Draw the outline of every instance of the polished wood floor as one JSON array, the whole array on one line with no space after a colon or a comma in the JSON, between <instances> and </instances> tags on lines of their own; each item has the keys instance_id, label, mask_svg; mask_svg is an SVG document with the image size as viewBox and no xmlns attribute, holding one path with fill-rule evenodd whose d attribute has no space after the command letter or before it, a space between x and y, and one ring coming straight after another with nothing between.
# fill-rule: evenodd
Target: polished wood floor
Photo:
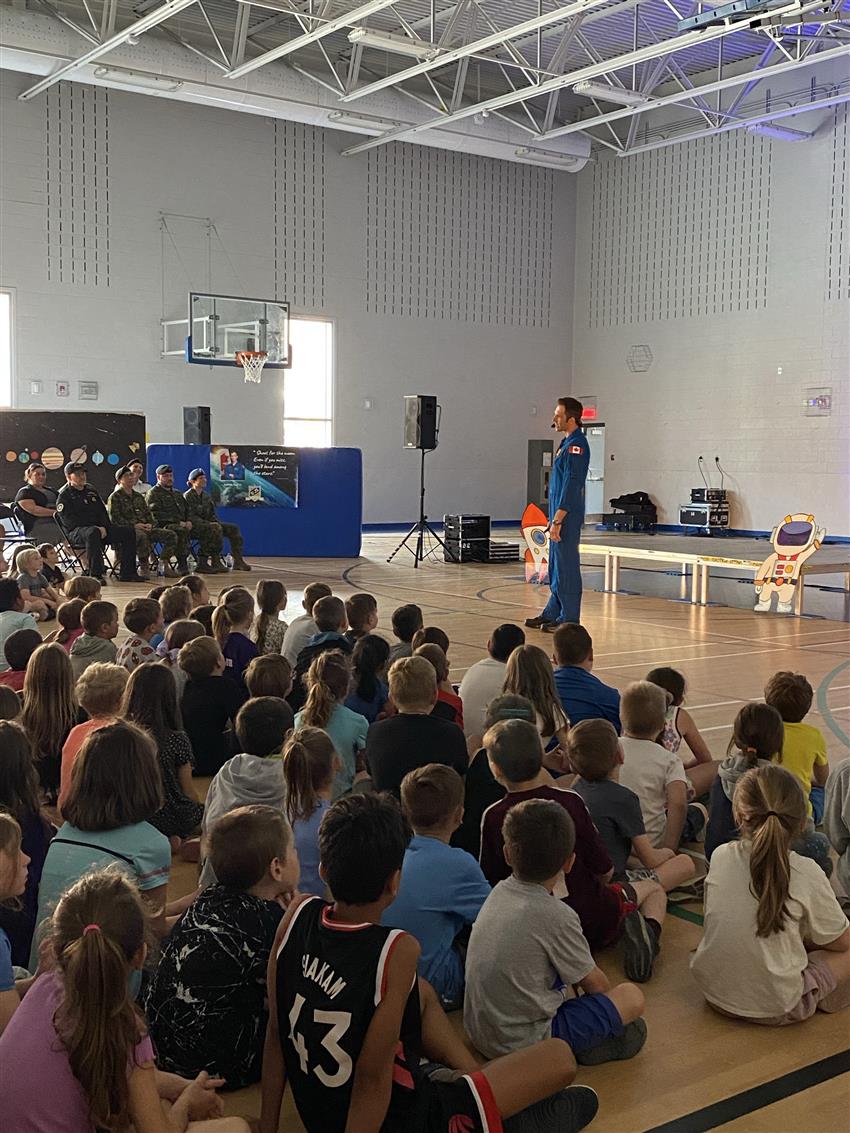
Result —
<instances>
[{"instance_id":1,"label":"polished wood floor","mask_svg":"<svg viewBox=\"0 0 850 1133\"><path fill-rule=\"evenodd\" d=\"M766 679L779 668L806 673L821 701L809 719L826 733L831 764L847 756L850 720L850 626L843 622L762 616L738 609L693 607L679 601L584 592L583 619L594 639L596 673L620 689L655 665L672 663L688 678L687 704L716 756L724 754L734 716L742 702L761 696ZM850 1047L850 1017L819 1015L802 1025L779 1030L755 1027L721 1018L706 1008L689 975L688 963L702 931L698 925L669 914L664 929L662 955L654 978L646 987L649 1036L645 1050L632 1062L582 1069L578 1080L594 1086L602 1104L592 1128L599 1133L642 1133ZM298 613L302 589L310 580L325 580L341 597L362 589L379 599L380 630L389 634L390 612L402 602L416 602L423 608L426 624L440 625L451 637L452 678L458 681L468 666L485 655L487 636L496 625L536 614L544 603L544 594L523 582L519 563L496 566L428 564L414 571L410 558L384 562L398 538L367 536L361 558L349 561L294 559L256 560L254 573L229 579L253 586L260 577L279 577L289 588L288 616ZM780 1133L809 1129L824 1133L846 1133L850 1127L850 1073L718 1127L742 1133ZM259 1092L256 1088L227 1096L228 1111L251 1117L259 1113ZM190 891L194 867L177 864L171 881L174 895ZM623 979L620 953L615 947L600 958L611 979ZM287 1097L280 1129L300 1133L302 1127ZM144 588L110 586L104 596L120 603ZM529 639L548 647L547 637L529 632ZM698 904L686 908L700 914Z\"/></svg>"}]
</instances>

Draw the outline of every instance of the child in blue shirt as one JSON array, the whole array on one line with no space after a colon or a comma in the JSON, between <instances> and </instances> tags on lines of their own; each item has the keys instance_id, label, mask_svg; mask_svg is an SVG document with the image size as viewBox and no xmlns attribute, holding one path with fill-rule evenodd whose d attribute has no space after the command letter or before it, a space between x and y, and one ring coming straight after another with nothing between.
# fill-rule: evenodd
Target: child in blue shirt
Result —
<instances>
[{"instance_id":1,"label":"child in blue shirt","mask_svg":"<svg viewBox=\"0 0 850 1133\"><path fill-rule=\"evenodd\" d=\"M308 693L305 707L295 714L294 722L296 730L307 726L321 729L328 734L340 758L340 765L335 778L332 797L335 799L351 790L366 743L366 736L369 726L365 717L344 705L351 682L350 659L341 651L334 649L318 655L310 665L306 679Z\"/></svg>"},{"instance_id":2,"label":"child in blue shirt","mask_svg":"<svg viewBox=\"0 0 850 1133\"><path fill-rule=\"evenodd\" d=\"M296 851L300 865L299 892L326 898L328 888L319 873L319 829L325 814L330 807L335 781L342 764L331 737L323 730L317 727L305 726L289 733L282 754L283 777L286 795L285 810L293 830Z\"/></svg>"},{"instance_id":3,"label":"child in blue shirt","mask_svg":"<svg viewBox=\"0 0 850 1133\"><path fill-rule=\"evenodd\" d=\"M572 726L586 719L604 719L612 724L619 735L622 731L620 716L620 695L617 689L606 685L592 673L593 661L593 644L590 635L583 626L571 623L562 623L555 632L553 642L554 681L562 705Z\"/></svg>"},{"instance_id":4,"label":"child in blue shirt","mask_svg":"<svg viewBox=\"0 0 850 1133\"><path fill-rule=\"evenodd\" d=\"M381 917L383 926L403 929L419 941L421 952L418 965L419 975L429 981L447 1010L461 1006L464 988L464 959L456 939L474 920L491 891L478 863L466 851L449 845L451 837L463 819L464 782L454 769L440 764L429 764L407 773L401 784L402 808L415 833L405 854L399 890L395 899Z\"/></svg>"}]
</instances>

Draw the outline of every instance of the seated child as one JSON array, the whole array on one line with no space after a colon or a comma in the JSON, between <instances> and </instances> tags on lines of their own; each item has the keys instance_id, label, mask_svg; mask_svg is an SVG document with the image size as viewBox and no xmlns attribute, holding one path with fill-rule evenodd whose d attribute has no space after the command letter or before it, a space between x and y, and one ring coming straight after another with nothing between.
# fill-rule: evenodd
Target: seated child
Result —
<instances>
[{"instance_id":1,"label":"seated child","mask_svg":"<svg viewBox=\"0 0 850 1133\"><path fill-rule=\"evenodd\" d=\"M19 571L17 580L25 605L25 612L31 613L41 621L50 620L55 617L57 608L61 600L60 595L45 577L41 571L43 563L39 551L34 548L22 549L17 555L16 564Z\"/></svg>"},{"instance_id":2,"label":"seated child","mask_svg":"<svg viewBox=\"0 0 850 1133\"><path fill-rule=\"evenodd\" d=\"M401 786L402 811L415 832L405 853L400 886L393 904L383 913L381 924L403 929L420 942L419 974L431 984L446 1010L457 1009L464 999L464 963L462 953L454 944L458 935L475 920L491 889L478 864L466 851L450 846L450 838L460 823L463 811L464 782L454 770L439 764L430 764L406 774Z\"/></svg>"},{"instance_id":3,"label":"seated child","mask_svg":"<svg viewBox=\"0 0 850 1133\"><path fill-rule=\"evenodd\" d=\"M620 713L620 694L616 689L606 685L592 674L593 660L593 644L590 634L583 626L573 623L563 623L554 631L553 642L554 681L563 708L572 725L584 720L598 718L605 719L612 723L619 735L621 730Z\"/></svg>"},{"instance_id":4,"label":"seated child","mask_svg":"<svg viewBox=\"0 0 850 1133\"><path fill-rule=\"evenodd\" d=\"M448 635L438 627L430 626L420 628L415 634L411 643L414 655L421 646L427 644L435 644L441 648L447 656L450 646L450 641Z\"/></svg>"},{"instance_id":5,"label":"seated child","mask_svg":"<svg viewBox=\"0 0 850 1133\"><path fill-rule=\"evenodd\" d=\"M0 673L0 684L6 685L19 692L23 690L27 666L33 653L44 641L37 629L21 629L13 632L4 640L3 653L8 668Z\"/></svg>"},{"instance_id":6,"label":"seated child","mask_svg":"<svg viewBox=\"0 0 850 1133\"><path fill-rule=\"evenodd\" d=\"M344 633L347 625L344 602L334 595L317 600L313 610L313 616L318 631L298 654L293 673L293 687L288 700L295 712L304 707L307 698L306 685L307 675L311 665L322 653L333 650L341 652L350 657L354 647Z\"/></svg>"},{"instance_id":7,"label":"seated child","mask_svg":"<svg viewBox=\"0 0 850 1133\"><path fill-rule=\"evenodd\" d=\"M389 694L386 678L387 665L390 651L389 643L379 635L370 633L359 638L355 644L352 656L352 667L353 671L352 688L345 701L345 706L355 712L365 717L370 724L387 711Z\"/></svg>"},{"instance_id":8,"label":"seated child","mask_svg":"<svg viewBox=\"0 0 850 1133\"><path fill-rule=\"evenodd\" d=\"M273 696L285 699L292 688L292 669L285 657L278 653L259 654L250 662L244 674L245 683L250 697Z\"/></svg>"},{"instance_id":9,"label":"seated child","mask_svg":"<svg viewBox=\"0 0 850 1133\"><path fill-rule=\"evenodd\" d=\"M48 542L39 545L37 549L42 558L42 566L41 571L50 586L60 593L60 598L66 580L63 572L59 566L59 557L56 547Z\"/></svg>"},{"instance_id":10,"label":"seated child","mask_svg":"<svg viewBox=\"0 0 850 1133\"><path fill-rule=\"evenodd\" d=\"M210 604L210 596L205 579L202 575L196 574L188 574L181 577L177 580L177 585L187 587L190 591L192 606L192 611L201 606L205 606Z\"/></svg>"},{"instance_id":11,"label":"seated child","mask_svg":"<svg viewBox=\"0 0 850 1133\"><path fill-rule=\"evenodd\" d=\"M571 765L579 776L571 788L581 796L613 862L615 880L627 880L640 895L642 883L647 879L657 882L666 893L675 890L695 876L694 860L687 854L677 854L670 848L654 848L646 834L638 796L619 782L619 772L624 759L615 728L605 720L587 720L576 725L569 734L567 752ZM653 894L652 905L657 911L650 913L650 902L640 903L644 916L662 924L667 902L658 902Z\"/></svg>"},{"instance_id":12,"label":"seated child","mask_svg":"<svg viewBox=\"0 0 850 1133\"><path fill-rule=\"evenodd\" d=\"M688 782L681 759L654 741L663 731L667 706L667 692L657 685L646 681L636 681L623 690L621 701L623 736L621 743L624 760L619 773L619 783L634 792L639 799L647 836L652 846L677 851L681 842L696 840L704 830L707 814L706 809L698 803L688 804Z\"/></svg>"},{"instance_id":13,"label":"seated child","mask_svg":"<svg viewBox=\"0 0 850 1133\"><path fill-rule=\"evenodd\" d=\"M219 644L212 637L202 636L190 641L181 648L178 658L179 668L188 675L180 704L184 728L190 739L195 757L195 776L215 775L232 752L227 731L246 699L246 693L234 682L221 680L226 665Z\"/></svg>"},{"instance_id":14,"label":"seated child","mask_svg":"<svg viewBox=\"0 0 850 1133\"><path fill-rule=\"evenodd\" d=\"M513 807L531 798L555 802L569 813L575 829L575 860L568 879L563 877L557 893L578 915L584 935L591 950L602 949L624 939L626 969L644 980L649 979L658 949L657 937L637 909L637 895L628 884L609 885L613 872L611 860L580 796L573 791L558 787L542 764L543 754L541 740L534 722L510 718L497 724L485 734L484 742L492 773L507 790L507 796L487 809L482 820L480 865L491 886L510 875L510 866L504 855L504 821ZM646 888L644 898L653 890Z\"/></svg>"},{"instance_id":15,"label":"seated child","mask_svg":"<svg viewBox=\"0 0 850 1133\"><path fill-rule=\"evenodd\" d=\"M20 825L12 815L0 811L0 903L17 901L26 890L30 858L22 851L22 833ZM21 995L30 982L16 979L12 962L12 948L10 940L4 928L0 927L0 1036L2 1036L20 1004ZM4 1122L5 1118L5 1094L0 1094L4 1099Z\"/></svg>"},{"instance_id":16,"label":"seated child","mask_svg":"<svg viewBox=\"0 0 850 1133\"><path fill-rule=\"evenodd\" d=\"M320 829L321 872L335 898L331 905L315 897L295 898L283 918L272 950L267 981L270 1015L264 1055L261 1133L276 1133L287 1080L306 1133L342 1133L355 1130L454 1129L477 1133L500 1128L499 1115L506 1118L529 1106L530 1128L579 1130L594 1117L597 1107L595 1095L583 1088L564 1090L575 1074L575 1061L566 1044L550 1040L482 1068L450 1024L429 984L417 978L418 944L407 933L380 926L381 915L396 895L409 832L397 805L390 798L357 793L338 800L327 813ZM420 1058L439 1060L439 1072ZM461 1072L447 1081L446 1068Z\"/></svg>"},{"instance_id":17,"label":"seated child","mask_svg":"<svg viewBox=\"0 0 850 1133\"><path fill-rule=\"evenodd\" d=\"M742 706L735 720L726 758L721 764L710 798L710 816L705 845L706 856L710 860L716 848L739 837L733 813L733 799L738 782L747 771L773 763L782 749L784 738L784 726L778 711L768 704L753 702ZM829 877L833 869L829 851L829 842L825 836L814 831L810 818L802 834L795 838L792 847L797 853L815 860Z\"/></svg>"},{"instance_id":18,"label":"seated child","mask_svg":"<svg viewBox=\"0 0 850 1133\"><path fill-rule=\"evenodd\" d=\"M61 644L68 654L74 642L84 632L81 622L82 611L87 603L83 598L74 598L62 602L57 610L57 618L58 628L44 638L45 642L55 642Z\"/></svg>"},{"instance_id":19,"label":"seated child","mask_svg":"<svg viewBox=\"0 0 850 1133\"><path fill-rule=\"evenodd\" d=\"M745 772L735 790L732 814L742 837L715 849L705 887L704 935L691 962L691 970L707 1002L721 1013L764 1025L783 1025L809 1019L817 1010L832 1012L850 1006L850 929L828 880L815 863L793 852L792 845L805 828L807 817L806 799L795 776L779 766L768 764Z\"/></svg>"},{"instance_id":20,"label":"seated child","mask_svg":"<svg viewBox=\"0 0 850 1133\"><path fill-rule=\"evenodd\" d=\"M193 619L198 621L202 626L205 634L211 637L213 636L212 622L212 616L216 606L209 604L195 607L190 616Z\"/></svg>"},{"instance_id":21,"label":"seated child","mask_svg":"<svg viewBox=\"0 0 850 1133\"><path fill-rule=\"evenodd\" d=\"M220 1114L222 1105L214 1090L223 1083L206 1075L188 1083L155 1069L153 1048L131 990L146 959L147 914L138 892L124 874L111 868L87 874L64 892L53 917L51 942L56 968L36 978L0 1041L0 1095L3 1099L3 1125L10 1130L61 1130L87 1131L95 1129L184 1130L188 1133L249 1133L247 1124L239 1118L221 1119L208 1126L200 1120ZM34 1088L33 1070L38 1067L38 1088Z\"/></svg>"},{"instance_id":22,"label":"seated child","mask_svg":"<svg viewBox=\"0 0 850 1133\"><path fill-rule=\"evenodd\" d=\"M360 638L372 632L378 626L378 614L377 601L373 595L366 593L355 593L345 600L345 607L348 629L344 635L353 647Z\"/></svg>"},{"instance_id":23,"label":"seated child","mask_svg":"<svg viewBox=\"0 0 850 1133\"><path fill-rule=\"evenodd\" d=\"M161 643L164 637L164 629L175 620L188 618L193 609L192 600L192 595L189 588L178 583L167 588L159 598L159 602L163 623L163 627L158 636L157 648Z\"/></svg>"},{"instance_id":24,"label":"seated child","mask_svg":"<svg viewBox=\"0 0 850 1133\"><path fill-rule=\"evenodd\" d=\"M319 874L319 860L318 837L320 825L331 803L334 784L341 765L341 760L329 735L321 729L306 726L289 733L283 748L282 759L286 813L293 830L295 845L301 869L299 891L325 897L328 889Z\"/></svg>"},{"instance_id":25,"label":"seated child","mask_svg":"<svg viewBox=\"0 0 850 1133\"><path fill-rule=\"evenodd\" d=\"M71 785L71 773L79 751L89 734L115 722L121 714L121 708L128 677L127 671L121 666L107 662L95 662L88 666L79 679L75 690L78 703L88 716L83 722L72 727L62 748L58 806L61 811Z\"/></svg>"},{"instance_id":26,"label":"seated child","mask_svg":"<svg viewBox=\"0 0 850 1133\"><path fill-rule=\"evenodd\" d=\"M575 862L576 830L568 811L552 801L531 798L514 806L506 816L504 826L504 851L512 873L493 888L472 929L467 957L464 1027L474 1046L488 1058L522 1049L550 1035L567 1043L580 1063L587 1064L634 1057L645 1043L646 1026L643 1021L644 995L630 982L612 987L593 959L576 912L552 893ZM584 994L575 995L576 984Z\"/></svg>"},{"instance_id":27,"label":"seated child","mask_svg":"<svg viewBox=\"0 0 850 1133\"><path fill-rule=\"evenodd\" d=\"M391 616L391 623L393 635L398 639L396 644L390 647L389 667L398 659L412 656L413 652L412 640L417 632L423 628L424 622L421 608L413 603L398 607Z\"/></svg>"},{"instance_id":28,"label":"seated child","mask_svg":"<svg viewBox=\"0 0 850 1133\"><path fill-rule=\"evenodd\" d=\"M161 665L169 669L174 679L178 706L179 708L188 678L186 673L179 667L179 652L186 643L204 635L203 628L196 620L190 618L182 618L170 623L165 632L164 641L157 652L164 650L164 654L161 658Z\"/></svg>"},{"instance_id":29,"label":"seated child","mask_svg":"<svg viewBox=\"0 0 850 1133\"><path fill-rule=\"evenodd\" d=\"M285 632L282 648L283 655L294 669L298 655L318 631L316 624L313 618L313 609L317 602L322 598L331 596L332 592L328 585L318 582L308 584L304 591L302 602L305 613L294 618Z\"/></svg>"},{"instance_id":30,"label":"seated child","mask_svg":"<svg viewBox=\"0 0 850 1133\"><path fill-rule=\"evenodd\" d=\"M217 822L209 837L210 862L218 880L195 899L172 930L144 994L143 1005L161 1069L192 1079L204 1070L214 1078L223 1078L228 1089L238 1089L260 1080L263 1045L268 1015L265 983L270 951L283 911L279 899L297 888L299 867L291 830L281 811L261 804L236 808Z\"/></svg>"},{"instance_id":31,"label":"seated child","mask_svg":"<svg viewBox=\"0 0 850 1133\"><path fill-rule=\"evenodd\" d=\"M832 769L827 780L825 791L824 829L831 845L838 856L836 875L838 887L841 892L840 900L846 912L850 907L850 759L845 759Z\"/></svg>"},{"instance_id":32,"label":"seated child","mask_svg":"<svg viewBox=\"0 0 850 1133\"><path fill-rule=\"evenodd\" d=\"M0 721L7 720L14 720L19 716L22 710L22 703L20 695L7 685L0 685Z\"/></svg>"},{"instance_id":33,"label":"seated child","mask_svg":"<svg viewBox=\"0 0 850 1133\"><path fill-rule=\"evenodd\" d=\"M133 598L125 605L123 616L124 625L129 630L131 635L118 649L116 662L130 672L143 663L157 660L156 647L151 643L155 637L161 637L164 630L164 621L160 603L148 598Z\"/></svg>"},{"instance_id":34,"label":"seated child","mask_svg":"<svg viewBox=\"0 0 850 1133\"><path fill-rule=\"evenodd\" d=\"M81 622L84 632L74 641L70 651L70 658L75 680L79 678L88 666L96 661L115 663L117 656L117 647L113 644L119 630L118 609L113 603L105 601L92 601L85 606L81 614Z\"/></svg>"},{"instance_id":35,"label":"seated child","mask_svg":"<svg viewBox=\"0 0 850 1133\"><path fill-rule=\"evenodd\" d=\"M771 677L764 690L766 703L777 709L783 721L784 735L781 753L777 761L798 778L806 796L809 821L808 832L813 832L815 823L822 819L824 806L824 788L829 772L824 735L817 727L803 722L811 708L814 690L804 675L780 670Z\"/></svg>"},{"instance_id":36,"label":"seated child","mask_svg":"<svg viewBox=\"0 0 850 1133\"><path fill-rule=\"evenodd\" d=\"M205 843L219 818L238 807L261 804L283 812L286 793L280 757L286 737L293 725L292 711L280 698L260 697L249 701L240 709L236 719L236 735L241 752L224 763L213 779L207 794L202 827ZM201 885L214 883L215 875L209 857L201 870Z\"/></svg>"},{"instance_id":37,"label":"seated child","mask_svg":"<svg viewBox=\"0 0 850 1133\"><path fill-rule=\"evenodd\" d=\"M493 630L486 644L488 656L470 666L461 680L458 692L464 707L465 732L470 744L470 750L481 749L481 739L486 728L484 722L488 705L504 691L507 663L514 649L526 643L524 631L511 623L504 623Z\"/></svg>"},{"instance_id":38,"label":"seated child","mask_svg":"<svg viewBox=\"0 0 850 1133\"><path fill-rule=\"evenodd\" d=\"M251 638L257 645L260 654L281 654L284 638L288 623L279 616L285 609L288 597L286 587L278 580L263 579L258 582L256 589L256 603L259 613L251 630Z\"/></svg>"},{"instance_id":39,"label":"seated child","mask_svg":"<svg viewBox=\"0 0 850 1133\"><path fill-rule=\"evenodd\" d=\"M0 578L0 672L4 672L10 667L5 658L4 652L5 642L11 634L18 630L25 629L37 630L36 622L32 615L25 612L24 603L18 584L14 579L6 578Z\"/></svg>"},{"instance_id":40,"label":"seated child","mask_svg":"<svg viewBox=\"0 0 850 1133\"><path fill-rule=\"evenodd\" d=\"M464 725L462 700L454 691L449 679L449 663L446 654L440 646L433 643L426 643L416 648L414 655L423 657L431 663L435 670L437 682L437 700L431 714L448 720L463 729Z\"/></svg>"},{"instance_id":41,"label":"seated child","mask_svg":"<svg viewBox=\"0 0 850 1133\"><path fill-rule=\"evenodd\" d=\"M68 599L83 599L85 603L101 600L102 592L101 584L98 579L84 575L75 575L65 583L65 594Z\"/></svg>"},{"instance_id":42,"label":"seated child","mask_svg":"<svg viewBox=\"0 0 850 1133\"><path fill-rule=\"evenodd\" d=\"M250 662L259 652L257 646L249 637L254 618L254 600L252 595L242 587L234 586L222 594L212 616L213 634L221 649L225 659L225 677L245 692L244 671ZM183 616L188 616L188 611Z\"/></svg>"},{"instance_id":43,"label":"seated child","mask_svg":"<svg viewBox=\"0 0 850 1133\"><path fill-rule=\"evenodd\" d=\"M340 652L332 650L320 654L311 664L307 674L307 700L304 708L295 714L295 728L307 726L322 729L328 733L339 755L341 763L334 786L333 797L338 797L351 789L366 740L369 725L366 719L345 706L344 702L350 686L351 674L349 660Z\"/></svg>"},{"instance_id":44,"label":"seated child","mask_svg":"<svg viewBox=\"0 0 850 1133\"><path fill-rule=\"evenodd\" d=\"M717 776L719 762L714 761L707 745L691 716L682 706L685 697L686 683L683 675L676 670L668 667L660 667L652 670L647 674L646 680L657 685L669 693L672 699L666 710L664 731L658 741L666 750L681 756L694 795L698 797L709 791ZM682 756L680 750L683 739L691 753L691 758Z\"/></svg>"}]
</instances>

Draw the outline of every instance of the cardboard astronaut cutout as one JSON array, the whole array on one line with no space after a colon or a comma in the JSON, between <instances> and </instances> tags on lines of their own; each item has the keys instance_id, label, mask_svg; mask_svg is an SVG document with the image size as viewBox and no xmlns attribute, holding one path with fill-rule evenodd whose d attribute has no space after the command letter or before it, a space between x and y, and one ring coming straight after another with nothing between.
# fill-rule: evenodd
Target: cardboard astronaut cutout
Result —
<instances>
[{"instance_id":1,"label":"cardboard astronaut cutout","mask_svg":"<svg viewBox=\"0 0 850 1133\"><path fill-rule=\"evenodd\" d=\"M549 541L548 520L543 511L535 504L530 503L526 508L521 519L521 531L527 545L524 557L526 582L544 585L548 584Z\"/></svg>"},{"instance_id":2,"label":"cardboard astronaut cutout","mask_svg":"<svg viewBox=\"0 0 850 1133\"><path fill-rule=\"evenodd\" d=\"M825 527L818 529L813 514L796 513L787 516L772 530L771 541L775 551L764 560L758 571L755 580L756 603L754 607L756 612L770 612L772 595L777 594L777 613L791 613L795 588L802 583L800 576L802 566L820 547L826 535Z\"/></svg>"}]
</instances>

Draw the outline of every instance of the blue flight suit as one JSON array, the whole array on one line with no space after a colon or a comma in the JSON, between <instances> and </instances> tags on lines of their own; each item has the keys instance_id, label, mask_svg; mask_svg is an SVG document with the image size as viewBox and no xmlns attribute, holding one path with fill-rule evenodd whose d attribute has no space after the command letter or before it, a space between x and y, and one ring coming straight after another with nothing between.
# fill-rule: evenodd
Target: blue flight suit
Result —
<instances>
[{"instance_id":1,"label":"blue flight suit","mask_svg":"<svg viewBox=\"0 0 850 1133\"><path fill-rule=\"evenodd\" d=\"M549 576L551 596L542 614L544 621L557 623L568 622L579 623L582 593L579 548L580 537L585 515L585 483L588 471L590 451L586 436L579 428L562 440L554 460L549 485L549 518L551 523L558 509L566 510L566 515L561 528L561 542L549 542Z\"/></svg>"}]
</instances>

